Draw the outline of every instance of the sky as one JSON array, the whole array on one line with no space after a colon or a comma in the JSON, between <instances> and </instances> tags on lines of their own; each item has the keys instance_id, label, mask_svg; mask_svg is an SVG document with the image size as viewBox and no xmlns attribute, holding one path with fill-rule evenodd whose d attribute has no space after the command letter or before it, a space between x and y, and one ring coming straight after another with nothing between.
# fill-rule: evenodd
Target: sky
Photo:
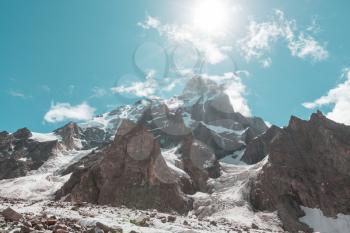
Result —
<instances>
[{"instance_id":1,"label":"sky","mask_svg":"<svg viewBox=\"0 0 350 233\"><path fill-rule=\"evenodd\" d=\"M48 132L70 121L83 121L124 104L131 104L141 97L166 98L179 94L186 80L196 74L215 80L225 80L226 90L236 111L248 116L258 116L271 123L280 126L287 125L291 115L306 119L319 108L330 118L341 123L350 124L350 32L348 28L350 2L345 0L326 1L317 0L145 0L0 0L0 97L1 107L0 130L14 131L22 126L37 132Z\"/></svg>"}]
</instances>

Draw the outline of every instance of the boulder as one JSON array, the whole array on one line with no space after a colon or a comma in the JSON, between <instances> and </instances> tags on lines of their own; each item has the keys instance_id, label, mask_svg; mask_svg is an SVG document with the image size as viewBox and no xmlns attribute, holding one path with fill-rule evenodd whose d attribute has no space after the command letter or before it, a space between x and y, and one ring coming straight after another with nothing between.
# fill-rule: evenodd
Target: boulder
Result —
<instances>
[{"instance_id":1,"label":"boulder","mask_svg":"<svg viewBox=\"0 0 350 233\"><path fill-rule=\"evenodd\" d=\"M23 218L21 214L12 209L12 208L9 207L4 210L3 210L1 214L2 214L2 215L6 221L17 222L21 220Z\"/></svg>"}]
</instances>

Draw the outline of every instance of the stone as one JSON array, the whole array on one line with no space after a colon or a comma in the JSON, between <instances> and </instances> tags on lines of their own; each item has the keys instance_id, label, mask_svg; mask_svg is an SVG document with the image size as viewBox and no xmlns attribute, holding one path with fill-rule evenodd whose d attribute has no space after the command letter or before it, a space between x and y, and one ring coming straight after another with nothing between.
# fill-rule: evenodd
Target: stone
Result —
<instances>
[{"instance_id":1,"label":"stone","mask_svg":"<svg viewBox=\"0 0 350 233\"><path fill-rule=\"evenodd\" d=\"M149 222L150 218L146 215L140 215L140 216L133 220L131 220L131 224L132 223L138 226L147 227L149 226Z\"/></svg>"},{"instance_id":2,"label":"stone","mask_svg":"<svg viewBox=\"0 0 350 233\"><path fill-rule=\"evenodd\" d=\"M176 217L172 215L170 215L167 217L167 221L170 222L175 222L176 221Z\"/></svg>"},{"instance_id":3,"label":"stone","mask_svg":"<svg viewBox=\"0 0 350 233\"><path fill-rule=\"evenodd\" d=\"M111 233L123 233L123 232L122 228L118 227L117 229L117 227L113 227L113 228L106 225L100 222L97 222L96 224L96 228L97 227L101 229L106 233L110 232Z\"/></svg>"},{"instance_id":4,"label":"stone","mask_svg":"<svg viewBox=\"0 0 350 233\"><path fill-rule=\"evenodd\" d=\"M46 224L49 226L53 226L57 223L57 219L54 218L50 218L46 220Z\"/></svg>"},{"instance_id":5,"label":"stone","mask_svg":"<svg viewBox=\"0 0 350 233\"><path fill-rule=\"evenodd\" d=\"M211 220L210 223L210 225L217 226L217 222L213 220Z\"/></svg>"},{"instance_id":6,"label":"stone","mask_svg":"<svg viewBox=\"0 0 350 233\"><path fill-rule=\"evenodd\" d=\"M6 221L16 222L20 221L23 217L21 214L12 209L12 208L9 207L7 208L6 209L2 211L2 215Z\"/></svg>"}]
</instances>

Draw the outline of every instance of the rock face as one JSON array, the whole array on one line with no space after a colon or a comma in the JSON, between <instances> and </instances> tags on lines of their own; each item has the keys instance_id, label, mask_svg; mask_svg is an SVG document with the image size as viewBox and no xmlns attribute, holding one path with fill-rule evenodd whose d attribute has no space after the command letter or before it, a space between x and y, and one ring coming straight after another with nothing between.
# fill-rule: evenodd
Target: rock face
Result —
<instances>
[{"instance_id":1,"label":"rock face","mask_svg":"<svg viewBox=\"0 0 350 233\"><path fill-rule=\"evenodd\" d=\"M187 192L193 194L195 191L208 192L207 180L210 178L218 178L220 175L220 166L213 151L205 144L195 139L191 136L184 139L181 146L178 151L182 156L182 162L184 167L184 171L189 174L191 178L193 183L193 188L192 186L193 193L191 191Z\"/></svg>"},{"instance_id":2,"label":"rock face","mask_svg":"<svg viewBox=\"0 0 350 233\"><path fill-rule=\"evenodd\" d=\"M263 154L269 154L268 162L256 180L252 182L250 196L251 202L256 209L273 211L277 210L286 230L293 232L300 230L307 232L312 232L310 228L297 220L305 214L299 206L305 206L311 208L320 208L325 215L334 217L337 213L350 214L350 127L336 123L328 119L319 112L312 115L310 121L304 121L292 116L288 127L280 130L273 129L264 136L259 144L262 149L256 149L256 142L253 142L254 149L248 151L257 151L256 157L250 152L247 155L246 159L257 160ZM265 143L268 138L272 138L269 144Z\"/></svg>"},{"instance_id":3,"label":"rock face","mask_svg":"<svg viewBox=\"0 0 350 233\"><path fill-rule=\"evenodd\" d=\"M263 134L259 137L257 137L251 140L247 146L243 156L242 156L241 160L246 163L249 164L255 164L259 162L264 159L267 155L269 151L270 147L270 145L277 137L282 130L278 127L277 126L273 126L270 128Z\"/></svg>"},{"instance_id":4,"label":"rock face","mask_svg":"<svg viewBox=\"0 0 350 233\"><path fill-rule=\"evenodd\" d=\"M127 120L121 122L114 140L112 144L101 152L102 159L97 162L93 163L88 167L75 171L68 182L57 193L57 199L68 195L67 200L75 202L87 202L101 204L111 204L117 206L123 205L134 207L141 209L154 208L164 211L169 211L174 210L182 213L188 211L191 207L191 201L183 195L177 178L167 166L161 154L159 145L150 132L144 127L133 123Z\"/></svg>"},{"instance_id":5,"label":"rock face","mask_svg":"<svg viewBox=\"0 0 350 233\"><path fill-rule=\"evenodd\" d=\"M62 140L61 143L65 146L67 150L72 150L89 149L100 146L109 141L106 138L106 133L102 129L95 127L89 127L85 128L79 127L75 122L71 122L60 128L55 130L54 133L57 135L61 136Z\"/></svg>"},{"instance_id":6,"label":"rock face","mask_svg":"<svg viewBox=\"0 0 350 233\"><path fill-rule=\"evenodd\" d=\"M40 142L30 139L32 135L28 129L24 128L19 130L12 134L5 132L0 132L0 179L6 179L18 177L26 175L27 171L38 169L47 159L53 155L58 146L58 142L54 141Z\"/></svg>"}]
</instances>

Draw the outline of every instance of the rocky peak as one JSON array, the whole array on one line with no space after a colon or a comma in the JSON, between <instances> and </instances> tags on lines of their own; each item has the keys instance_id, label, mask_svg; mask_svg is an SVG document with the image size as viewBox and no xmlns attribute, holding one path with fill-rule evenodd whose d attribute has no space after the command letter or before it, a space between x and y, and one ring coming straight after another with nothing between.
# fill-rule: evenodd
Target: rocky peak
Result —
<instances>
[{"instance_id":1,"label":"rocky peak","mask_svg":"<svg viewBox=\"0 0 350 233\"><path fill-rule=\"evenodd\" d=\"M211 95L220 92L220 88L216 82L202 77L200 76L193 76L187 83L183 91L182 96L189 97L206 95L211 94Z\"/></svg>"},{"instance_id":2,"label":"rocky peak","mask_svg":"<svg viewBox=\"0 0 350 233\"><path fill-rule=\"evenodd\" d=\"M191 207L191 201L182 194L177 178L168 167L161 154L159 145L151 133L144 127L127 120L123 120L120 124L114 140L112 144L101 152L102 159L93 164L89 167L74 172L70 179L57 194L58 198L68 195L67 199L76 202L88 202L100 204L111 204L117 206L123 205L143 209L155 208L164 211L168 211L175 210L179 212L187 212Z\"/></svg>"},{"instance_id":3,"label":"rocky peak","mask_svg":"<svg viewBox=\"0 0 350 233\"><path fill-rule=\"evenodd\" d=\"M302 206L321 209L324 215L334 217L339 213L350 214L350 210L345 202L350 199L350 174L349 170L350 166L350 127L336 123L328 119L319 112L312 115L309 121L305 121L295 117L291 118L289 126L283 129L277 130L274 134L270 129L266 133L257 139L256 143L248 144L247 149L247 153L257 156L264 151L264 154L269 156L268 164L264 166L262 171L252 186L251 193L251 200L254 206L260 210L277 210L288 231L295 232L302 230L306 232L313 232L308 227L297 220L304 215L300 207Z\"/></svg>"},{"instance_id":4,"label":"rocky peak","mask_svg":"<svg viewBox=\"0 0 350 233\"><path fill-rule=\"evenodd\" d=\"M80 133L81 131L78 125L74 122L69 122L69 123L62 127L54 131L57 135L61 136L63 145L65 146L67 150L80 149L82 148L81 142L79 141L80 137Z\"/></svg>"},{"instance_id":5,"label":"rocky peak","mask_svg":"<svg viewBox=\"0 0 350 233\"><path fill-rule=\"evenodd\" d=\"M12 134L16 139L27 139L31 137L32 135L32 134L29 129L25 128L23 128L16 131L16 132Z\"/></svg>"}]
</instances>

